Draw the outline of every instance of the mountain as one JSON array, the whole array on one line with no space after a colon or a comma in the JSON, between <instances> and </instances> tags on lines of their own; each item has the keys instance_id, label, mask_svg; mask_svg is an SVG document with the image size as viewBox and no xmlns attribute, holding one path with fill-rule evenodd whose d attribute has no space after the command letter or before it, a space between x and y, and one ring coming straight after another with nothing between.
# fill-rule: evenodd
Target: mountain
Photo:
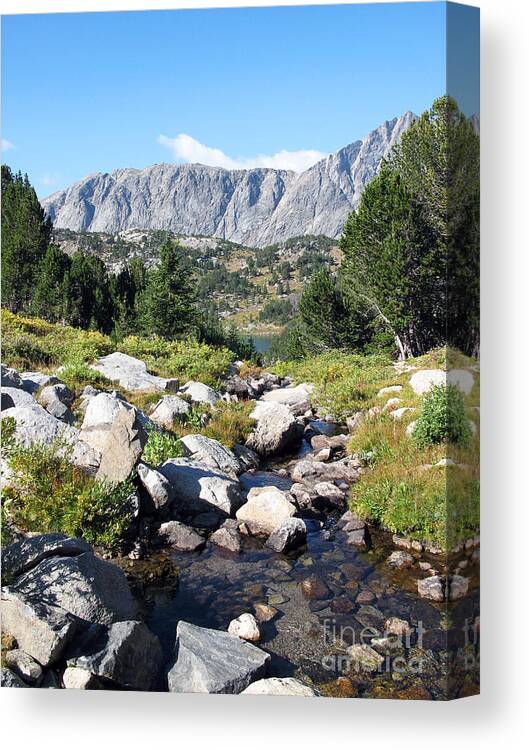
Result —
<instances>
[{"instance_id":1,"label":"mountain","mask_svg":"<svg viewBox=\"0 0 529 750\"><path fill-rule=\"evenodd\" d=\"M376 173L380 163L416 117L410 111L402 116L384 123L362 140L356 141L323 159L302 173L264 168L232 170L195 164L159 164L143 169L119 169L109 174L93 174L43 200L43 207L57 228L114 233L129 229L162 229L185 235L202 235L219 237L249 246L260 247L302 235L325 235L333 238L338 236L350 211L357 205L363 188Z\"/></svg>"}]
</instances>

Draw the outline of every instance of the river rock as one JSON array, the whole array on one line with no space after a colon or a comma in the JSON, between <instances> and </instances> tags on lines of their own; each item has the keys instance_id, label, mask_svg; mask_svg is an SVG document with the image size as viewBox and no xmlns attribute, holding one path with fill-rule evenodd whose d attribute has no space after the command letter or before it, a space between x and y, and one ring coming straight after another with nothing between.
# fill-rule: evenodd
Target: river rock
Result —
<instances>
[{"instance_id":1,"label":"river rock","mask_svg":"<svg viewBox=\"0 0 529 750\"><path fill-rule=\"evenodd\" d=\"M262 636L257 622L254 616L249 613L244 613L237 618L231 621L228 627L228 632L246 641L253 642L258 642Z\"/></svg>"},{"instance_id":2,"label":"river rock","mask_svg":"<svg viewBox=\"0 0 529 750\"><path fill-rule=\"evenodd\" d=\"M297 509L289 500L286 494L273 485L268 487L254 487L249 490L247 502L237 511L236 516L238 520L245 523L252 535L270 535L277 529L289 518L295 515Z\"/></svg>"},{"instance_id":3,"label":"river rock","mask_svg":"<svg viewBox=\"0 0 529 750\"><path fill-rule=\"evenodd\" d=\"M200 382L194 381L189 381L181 388L181 392L187 395L193 403L203 404L213 406L220 400L220 394L218 393L210 387Z\"/></svg>"},{"instance_id":4,"label":"river rock","mask_svg":"<svg viewBox=\"0 0 529 750\"><path fill-rule=\"evenodd\" d=\"M162 514L168 511L173 495L173 490L171 485L164 475L155 469L143 463L139 463L137 467L137 473L145 492L141 503L142 513L149 515L154 514Z\"/></svg>"},{"instance_id":5,"label":"river rock","mask_svg":"<svg viewBox=\"0 0 529 750\"><path fill-rule=\"evenodd\" d=\"M331 596L331 592L323 580L315 575L312 575L302 581L301 586L301 590L304 597L309 600L322 599L327 599Z\"/></svg>"},{"instance_id":6,"label":"river rock","mask_svg":"<svg viewBox=\"0 0 529 750\"><path fill-rule=\"evenodd\" d=\"M91 551L90 545L82 539L69 537L63 534L56 532L24 538L19 541L2 548L2 571L4 576L15 578L26 572L37 565L43 560L50 557L65 556L73 556Z\"/></svg>"},{"instance_id":7,"label":"river rock","mask_svg":"<svg viewBox=\"0 0 529 750\"><path fill-rule=\"evenodd\" d=\"M169 546L181 551L197 551L203 548L206 540L196 530L177 521L172 520L160 525L157 531L157 540L164 545Z\"/></svg>"},{"instance_id":8,"label":"river rock","mask_svg":"<svg viewBox=\"0 0 529 750\"><path fill-rule=\"evenodd\" d=\"M243 471L242 467L234 453L225 447L218 441L199 434L190 434L181 438L181 442L188 457L195 462L218 470L224 473L235 477Z\"/></svg>"},{"instance_id":9,"label":"river rock","mask_svg":"<svg viewBox=\"0 0 529 750\"><path fill-rule=\"evenodd\" d=\"M354 671L360 672L376 672L381 667L385 660L384 657L369 646L364 644L355 644L347 648L347 653L350 658L351 666Z\"/></svg>"},{"instance_id":10,"label":"river rock","mask_svg":"<svg viewBox=\"0 0 529 750\"><path fill-rule=\"evenodd\" d=\"M77 667L101 678L109 680L118 687L145 691L155 687L161 671L162 661L162 649L158 639L142 621L122 621L113 623L109 628L95 628L88 635L85 642L81 642L77 648L80 652L68 657L67 661L68 667ZM83 652L84 647L87 651Z\"/></svg>"},{"instance_id":11,"label":"river rock","mask_svg":"<svg viewBox=\"0 0 529 750\"><path fill-rule=\"evenodd\" d=\"M454 601L462 598L468 594L469 579L465 577L455 574L454 574L449 577L448 588L449 601Z\"/></svg>"},{"instance_id":12,"label":"river rock","mask_svg":"<svg viewBox=\"0 0 529 750\"><path fill-rule=\"evenodd\" d=\"M384 631L389 634L399 636L408 636L412 634L413 630L411 626L407 621L397 617L391 617L386 620L384 626Z\"/></svg>"},{"instance_id":13,"label":"river rock","mask_svg":"<svg viewBox=\"0 0 529 750\"><path fill-rule=\"evenodd\" d=\"M16 673L6 667L1 666L1 677L0 681L1 687L6 688L29 688L30 686L25 683Z\"/></svg>"},{"instance_id":14,"label":"river rock","mask_svg":"<svg viewBox=\"0 0 529 750\"><path fill-rule=\"evenodd\" d=\"M29 393L19 388L2 386L1 391L1 407L2 411L19 406L31 406L36 403L34 397Z\"/></svg>"},{"instance_id":15,"label":"river rock","mask_svg":"<svg viewBox=\"0 0 529 750\"><path fill-rule=\"evenodd\" d=\"M260 459L257 453L246 446L239 444L235 444L233 448L233 452L237 459L241 467L243 472L258 468L260 464Z\"/></svg>"},{"instance_id":16,"label":"river rock","mask_svg":"<svg viewBox=\"0 0 529 750\"><path fill-rule=\"evenodd\" d=\"M410 379L410 386L416 394L422 395L430 391L434 385L445 385L448 383L457 386L464 394L468 395L472 389L474 382L474 376L467 370L463 370L453 369L447 372L439 369L433 369L429 370L419 370L413 373Z\"/></svg>"},{"instance_id":17,"label":"river rock","mask_svg":"<svg viewBox=\"0 0 529 750\"><path fill-rule=\"evenodd\" d=\"M318 482L313 486L312 490L315 495L328 503L331 507L342 508L345 500L344 492L337 487L333 482Z\"/></svg>"},{"instance_id":18,"label":"river rock","mask_svg":"<svg viewBox=\"0 0 529 750\"><path fill-rule=\"evenodd\" d=\"M306 459L302 459L296 463L291 473L291 477L294 482L329 482L342 481L350 484L356 482L358 475L358 466L354 465L347 459L343 459L329 464L323 462Z\"/></svg>"},{"instance_id":19,"label":"river rock","mask_svg":"<svg viewBox=\"0 0 529 750\"><path fill-rule=\"evenodd\" d=\"M307 527L302 519L290 517L281 524L268 538L266 542L266 546L275 551L281 553L285 553L297 548L305 544L307 536Z\"/></svg>"},{"instance_id":20,"label":"river rock","mask_svg":"<svg viewBox=\"0 0 529 750\"><path fill-rule=\"evenodd\" d=\"M239 693L255 680L262 677L270 660L270 655L253 645L233 635L220 631L199 627L180 620L177 627L176 658L168 673L168 681L169 691L180 693Z\"/></svg>"},{"instance_id":21,"label":"river rock","mask_svg":"<svg viewBox=\"0 0 529 750\"><path fill-rule=\"evenodd\" d=\"M20 374L16 369L7 367L5 364L0 364L0 370L1 386L6 388L23 389L23 383Z\"/></svg>"},{"instance_id":22,"label":"river rock","mask_svg":"<svg viewBox=\"0 0 529 750\"><path fill-rule=\"evenodd\" d=\"M249 416L256 420L256 426L246 441L246 445L262 457L270 456L293 448L301 440L301 432L294 416L286 405L282 404L259 401Z\"/></svg>"},{"instance_id":23,"label":"river rock","mask_svg":"<svg viewBox=\"0 0 529 750\"><path fill-rule=\"evenodd\" d=\"M347 544L351 545L359 549L366 549L369 542L369 538L366 526L360 528L349 531L347 535Z\"/></svg>"},{"instance_id":24,"label":"river rock","mask_svg":"<svg viewBox=\"0 0 529 750\"><path fill-rule=\"evenodd\" d=\"M173 429L175 423L184 421L191 409L191 405L185 400L177 396L163 396L155 405L149 416L152 422L163 429L169 430Z\"/></svg>"},{"instance_id":25,"label":"river rock","mask_svg":"<svg viewBox=\"0 0 529 750\"><path fill-rule=\"evenodd\" d=\"M40 682L43 673L42 668L32 656L20 649L13 649L5 653L4 658L4 664L27 683L36 684Z\"/></svg>"},{"instance_id":26,"label":"river rock","mask_svg":"<svg viewBox=\"0 0 529 750\"><path fill-rule=\"evenodd\" d=\"M313 384L308 384L304 383L297 386L292 386L284 388L277 388L266 393L261 400L270 402L283 404L289 406L294 406L303 402L307 402L314 387Z\"/></svg>"},{"instance_id":27,"label":"river rock","mask_svg":"<svg viewBox=\"0 0 529 750\"><path fill-rule=\"evenodd\" d=\"M227 474L194 462L187 458L169 459L159 467L159 471L171 484L174 494L174 505L183 512L196 511L197 513L210 511L215 509L231 517L243 502L239 483Z\"/></svg>"},{"instance_id":28,"label":"river rock","mask_svg":"<svg viewBox=\"0 0 529 750\"><path fill-rule=\"evenodd\" d=\"M241 548L241 538L237 529L233 528L221 527L210 536L210 542L222 548L234 553L239 553Z\"/></svg>"},{"instance_id":29,"label":"river rock","mask_svg":"<svg viewBox=\"0 0 529 750\"><path fill-rule=\"evenodd\" d=\"M85 622L108 624L116 621L133 619L136 613L136 607L125 575L119 567L96 557L92 552L84 552L73 557L52 557L45 559L15 581L13 588L15 592L33 603L44 601L62 609Z\"/></svg>"},{"instance_id":30,"label":"river rock","mask_svg":"<svg viewBox=\"0 0 529 750\"><path fill-rule=\"evenodd\" d=\"M29 654L44 666L57 662L72 639L77 629L74 619L63 610L44 601L33 601L26 595L6 587L2 591L2 631L15 639L20 649Z\"/></svg>"},{"instance_id":31,"label":"river rock","mask_svg":"<svg viewBox=\"0 0 529 750\"><path fill-rule=\"evenodd\" d=\"M259 602L254 605L255 616L258 622L265 623L270 621L278 614L278 610L274 607L270 605L263 602Z\"/></svg>"},{"instance_id":32,"label":"river rock","mask_svg":"<svg viewBox=\"0 0 529 750\"><path fill-rule=\"evenodd\" d=\"M132 392L161 392L165 391L174 392L178 390L179 384L177 380L162 378L148 373L145 362L121 352L115 352L99 359L92 367L125 389Z\"/></svg>"},{"instance_id":33,"label":"river rock","mask_svg":"<svg viewBox=\"0 0 529 750\"><path fill-rule=\"evenodd\" d=\"M385 618L384 613L376 607L371 605L362 605L355 615L356 620L364 627L382 629Z\"/></svg>"},{"instance_id":34,"label":"river rock","mask_svg":"<svg viewBox=\"0 0 529 750\"><path fill-rule=\"evenodd\" d=\"M77 667L67 667L63 674L63 684L65 689L81 689L85 690L102 689L103 687L101 683L95 675L85 669Z\"/></svg>"},{"instance_id":35,"label":"river rock","mask_svg":"<svg viewBox=\"0 0 529 750\"><path fill-rule=\"evenodd\" d=\"M412 555L404 551L397 550L391 553L387 559L386 558L386 563L388 566L397 570L402 570L410 567L414 564L414 559Z\"/></svg>"},{"instance_id":36,"label":"river rock","mask_svg":"<svg viewBox=\"0 0 529 750\"><path fill-rule=\"evenodd\" d=\"M440 576L434 575L417 581L418 591L420 597L432 601L443 602L445 598L443 580Z\"/></svg>"},{"instance_id":37,"label":"river rock","mask_svg":"<svg viewBox=\"0 0 529 750\"><path fill-rule=\"evenodd\" d=\"M14 419L16 424L14 438L16 442L27 447L34 445L50 445L59 438L66 444L74 445L78 438L78 430L57 419L50 414L40 405L35 403L9 408L2 412L2 419L10 417Z\"/></svg>"},{"instance_id":38,"label":"river rock","mask_svg":"<svg viewBox=\"0 0 529 750\"><path fill-rule=\"evenodd\" d=\"M250 684L241 694L260 695L300 696L301 697L312 697L316 695L315 691L295 678L289 677L282 678L275 677L258 680Z\"/></svg>"}]
</instances>

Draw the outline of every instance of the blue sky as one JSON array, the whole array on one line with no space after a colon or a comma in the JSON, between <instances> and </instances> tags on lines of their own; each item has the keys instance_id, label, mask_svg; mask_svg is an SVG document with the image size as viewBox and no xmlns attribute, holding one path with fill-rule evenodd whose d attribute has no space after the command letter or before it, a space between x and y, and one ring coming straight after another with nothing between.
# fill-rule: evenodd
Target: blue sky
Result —
<instances>
[{"instance_id":1,"label":"blue sky","mask_svg":"<svg viewBox=\"0 0 529 750\"><path fill-rule=\"evenodd\" d=\"M385 120L411 110L420 113L445 91L445 3L403 4L109 13L6 16L2 18L2 136L9 144L2 158L14 169L27 172L39 195L45 196L93 172L108 172L120 167L142 167L165 161L201 160L228 166L249 166L257 164L300 167L365 135Z\"/></svg>"}]
</instances>

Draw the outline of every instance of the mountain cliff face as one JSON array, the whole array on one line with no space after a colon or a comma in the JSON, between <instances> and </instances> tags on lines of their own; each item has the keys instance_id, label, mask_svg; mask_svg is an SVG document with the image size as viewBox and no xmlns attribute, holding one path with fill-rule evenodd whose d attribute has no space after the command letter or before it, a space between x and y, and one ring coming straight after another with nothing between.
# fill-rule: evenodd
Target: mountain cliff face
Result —
<instances>
[{"instance_id":1,"label":"mountain cliff face","mask_svg":"<svg viewBox=\"0 0 529 750\"><path fill-rule=\"evenodd\" d=\"M119 169L110 174L93 174L69 187L50 196L41 203L57 228L115 233L128 229L167 229L179 234L216 236L249 246L264 246L304 234L338 236L351 209L356 206L364 187L376 173L380 163L416 117L409 111L403 116L384 123L362 140L357 141L330 155L302 173L264 168L245 170L231 170L194 164L177 165L161 164L142 169Z\"/></svg>"}]
</instances>

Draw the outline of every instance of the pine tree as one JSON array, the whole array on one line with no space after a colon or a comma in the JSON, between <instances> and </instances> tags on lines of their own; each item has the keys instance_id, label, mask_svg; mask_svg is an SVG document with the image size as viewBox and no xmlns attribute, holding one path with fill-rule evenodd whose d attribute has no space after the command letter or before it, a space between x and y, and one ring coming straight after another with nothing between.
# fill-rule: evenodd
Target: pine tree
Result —
<instances>
[{"instance_id":1,"label":"pine tree","mask_svg":"<svg viewBox=\"0 0 529 750\"><path fill-rule=\"evenodd\" d=\"M70 266L70 259L56 244L49 244L38 270L38 276L34 292L32 304L32 313L52 322L64 322L67 309L66 301L65 278Z\"/></svg>"},{"instance_id":2,"label":"pine tree","mask_svg":"<svg viewBox=\"0 0 529 750\"><path fill-rule=\"evenodd\" d=\"M178 244L168 240L160 247L160 262L159 267L149 273L145 292L142 296L144 329L148 334L155 334L167 338L174 338L188 333L196 320L195 297L195 291L190 271L185 265L181 248Z\"/></svg>"}]
</instances>

